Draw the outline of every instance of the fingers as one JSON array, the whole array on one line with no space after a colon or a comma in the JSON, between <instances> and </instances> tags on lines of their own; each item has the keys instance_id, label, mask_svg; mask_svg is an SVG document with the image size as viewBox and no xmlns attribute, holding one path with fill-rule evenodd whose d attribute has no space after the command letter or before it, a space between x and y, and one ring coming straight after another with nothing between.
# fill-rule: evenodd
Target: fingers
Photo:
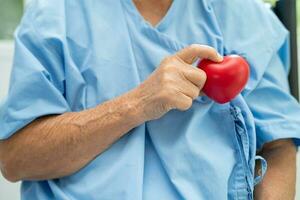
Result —
<instances>
[{"instance_id":1,"label":"fingers","mask_svg":"<svg viewBox=\"0 0 300 200\"><path fill-rule=\"evenodd\" d=\"M199 96L200 92L200 91L199 87L195 85L189 81L185 79L184 79L180 85L178 86L179 88L180 92L189 97L193 100L197 98Z\"/></svg>"},{"instance_id":2,"label":"fingers","mask_svg":"<svg viewBox=\"0 0 300 200\"><path fill-rule=\"evenodd\" d=\"M173 71L169 70L168 74L174 74L171 72L176 72L174 75L176 82L173 84L178 86L176 87L183 93L193 99L197 98L200 94L200 90L203 88L207 78L206 73L202 70L182 62L177 59L178 60L172 61L172 67Z\"/></svg>"},{"instance_id":3,"label":"fingers","mask_svg":"<svg viewBox=\"0 0 300 200\"><path fill-rule=\"evenodd\" d=\"M187 66L185 69L185 70L182 71L186 79L191 82L195 85L201 90L203 87L206 81L207 77L206 78L206 74L203 70L196 68L195 68L191 66Z\"/></svg>"},{"instance_id":4,"label":"fingers","mask_svg":"<svg viewBox=\"0 0 300 200\"><path fill-rule=\"evenodd\" d=\"M187 110L192 106L193 100L193 99L188 96L184 95L186 94L180 93L179 93L177 97L176 96L174 104L176 108L177 109L183 111Z\"/></svg>"},{"instance_id":5,"label":"fingers","mask_svg":"<svg viewBox=\"0 0 300 200\"><path fill-rule=\"evenodd\" d=\"M175 56L177 56L182 60L188 64L192 64L198 59L208 59L217 62L221 62L223 59L223 57L213 48L209 46L197 44L193 44L189 46L176 53Z\"/></svg>"}]
</instances>

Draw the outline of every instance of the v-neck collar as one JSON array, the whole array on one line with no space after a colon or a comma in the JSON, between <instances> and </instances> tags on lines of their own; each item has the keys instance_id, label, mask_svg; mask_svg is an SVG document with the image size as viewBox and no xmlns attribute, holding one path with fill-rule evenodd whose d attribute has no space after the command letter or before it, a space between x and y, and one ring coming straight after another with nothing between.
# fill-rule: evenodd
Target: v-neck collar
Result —
<instances>
[{"instance_id":1,"label":"v-neck collar","mask_svg":"<svg viewBox=\"0 0 300 200\"><path fill-rule=\"evenodd\" d=\"M124 7L129 18L126 20L132 21L140 31L147 35L151 35L152 38L154 38L162 44L166 45L175 52L178 51L188 45L168 36L164 32L164 30L168 27L171 20L176 20L175 16L178 11L178 9L183 7L184 0L173 0L173 2L171 6L163 19L155 27L145 20L141 14L140 14L132 0L120 0L121 3Z\"/></svg>"},{"instance_id":2,"label":"v-neck collar","mask_svg":"<svg viewBox=\"0 0 300 200\"><path fill-rule=\"evenodd\" d=\"M175 12L176 8L178 4L178 0L173 0L173 1L163 18L154 26L143 17L140 12L137 8L133 1L134 0L127 0L135 15L139 20L140 21L148 26L153 29L159 30L160 28L164 26L164 24L168 24L168 22L172 19Z\"/></svg>"}]
</instances>

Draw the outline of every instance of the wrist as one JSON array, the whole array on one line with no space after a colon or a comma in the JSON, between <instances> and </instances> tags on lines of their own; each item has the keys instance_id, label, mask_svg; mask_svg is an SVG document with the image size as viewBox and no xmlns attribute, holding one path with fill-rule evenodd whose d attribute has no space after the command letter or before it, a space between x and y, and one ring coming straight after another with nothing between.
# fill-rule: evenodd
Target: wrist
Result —
<instances>
[{"instance_id":1,"label":"wrist","mask_svg":"<svg viewBox=\"0 0 300 200\"><path fill-rule=\"evenodd\" d=\"M124 95L124 99L123 101L128 111L128 118L130 119L137 124L141 124L149 120L146 115L144 111L145 106L146 106L141 94L141 93L138 88L132 90L131 91Z\"/></svg>"}]
</instances>

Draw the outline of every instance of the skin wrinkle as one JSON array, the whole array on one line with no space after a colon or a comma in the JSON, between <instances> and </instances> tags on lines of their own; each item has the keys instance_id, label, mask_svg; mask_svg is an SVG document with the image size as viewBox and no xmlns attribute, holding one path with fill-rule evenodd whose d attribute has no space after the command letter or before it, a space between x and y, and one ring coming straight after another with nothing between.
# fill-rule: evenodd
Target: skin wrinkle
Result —
<instances>
[{"instance_id":1,"label":"skin wrinkle","mask_svg":"<svg viewBox=\"0 0 300 200\"><path fill-rule=\"evenodd\" d=\"M262 151L257 153L266 159L268 163L268 169L264 178L261 183L256 186L254 195L256 200L294 200L295 196L296 174L296 149L294 143L289 139L283 139L274 142L268 143L264 146ZM258 170L256 167L256 173Z\"/></svg>"},{"instance_id":2,"label":"skin wrinkle","mask_svg":"<svg viewBox=\"0 0 300 200\"><path fill-rule=\"evenodd\" d=\"M99 110L90 110L79 113L67 113L57 116L49 116L38 119L27 127L22 130L14 136L11 141L5 141L8 143L13 143L14 138L16 140L23 134L29 134L30 130L34 127L37 134L35 137L23 137L23 145L5 145L10 149L3 151L8 152L12 155L20 154L19 151L26 155L30 155L33 151L38 151L40 154L32 154L30 159L34 162L35 161L38 163L29 163L25 160L22 160L23 156L17 157L8 155L6 156L15 160L8 162L18 163L29 171L35 166L43 166L43 169L35 169L36 176L35 179L39 179L39 177L45 176L44 172L49 171L46 175L50 178L55 178L57 176L72 174L67 170L63 170L63 167L59 166L57 162L48 163L50 159L46 156L51 152L58 157L56 159L64 159L67 164L71 166L81 158L83 163L85 163L93 158L97 156L97 154L92 154L92 156L87 157L87 150L81 149L75 154L69 154L68 156L60 157L61 152L69 152L75 150L71 147L78 146L84 141L88 143L91 139L90 136L94 134L98 130L93 130L96 124L101 124L98 126L111 126L110 122L118 120L126 121L120 114L120 110L124 110L124 105L129 104L118 104L112 103L111 105L107 104L103 104ZM111 142L103 141L104 145L100 145L94 142L88 149L93 148L101 149L101 151L111 145ZM112 127L103 132L104 138L108 137L108 134L116 130ZM15 167L14 172L21 171L17 169L19 165L10 165ZM22 179L26 179L31 177L22 175ZM57 140L57 139L58 134L63 139ZM125 129L125 125L122 125L121 129ZM79 135L83 135L86 137L76 137ZM71 171L76 171L80 169L76 168ZM24 148L24 146L29 146L32 148ZM107 105L110 109L104 109ZM53 173L55 177L51 177Z\"/></svg>"}]
</instances>

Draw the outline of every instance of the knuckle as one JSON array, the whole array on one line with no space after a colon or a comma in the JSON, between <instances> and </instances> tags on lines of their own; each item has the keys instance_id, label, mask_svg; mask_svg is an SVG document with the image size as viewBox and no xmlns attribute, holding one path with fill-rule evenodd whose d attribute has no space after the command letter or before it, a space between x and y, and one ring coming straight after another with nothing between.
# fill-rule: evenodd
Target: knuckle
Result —
<instances>
[{"instance_id":1,"label":"knuckle","mask_svg":"<svg viewBox=\"0 0 300 200\"><path fill-rule=\"evenodd\" d=\"M167 63L171 60L171 56L168 56L164 58L162 62L163 64Z\"/></svg>"},{"instance_id":2,"label":"knuckle","mask_svg":"<svg viewBox=\"0 0 300 200\"><path fill-rule=\"evenodd\" d=\"M164 87L169 86L169 84L171 81L170 75L168 73L165 73L161 74L161 81L160 81L162 85L160 86Z\"/></svg>"},{"instance_id":3,"label":"knuckle","mask_svg":"<svg viewBox=\"0 0 300 200\"><path fill-rule=\"evenodd\" d=\"M169 102L171 98L171 95L170 95L168 90L165 90L161 91L160 95L160 99L164 102Z\"/></svg>"},{"instance_id":4,"label":"knuckle","mask_svg":"<svg viewBox=\"0 0 300 200\"><path fill-rule=\"evenodd\" d=\"M201 49L201 45L197 44L192 44L188 47L190 51L191 50L196 51L200 49Z\"/></svg>"},{"instance_id":5,"label":"knuckle","mask_svg":"<svg viewBox=\"0 0 300 200\"><path fill-rule=\"evenodd\" d=\"M200 73L200 78L201 76L199 83L200 89L202 89L202 88L206 82L207 80L207 76L205 72L201 70Z\"/></svg>"},{"instance_id":6,"label":"knuckle","mask_svg":"<svg viewBox=\"0 0 300 200\"><path fill-rule=\"evenodd\" d=\"M172 106L170 104L166 103L165 104L161 104L163 105L161 106L164 112L167 112L172 109Z\"/></svg>"},{"instance_id":7,"label":"knuckle","mask_svg":"<svg viewBox=\"0 0 300 200\"><path fill-rule=\"evenodd\" d=\"M213 51L215 49L213 47L206 45L201 45L202 48L208 51Z\"/></svg>"},{"instance_id":8,"label":"knuckle","mask_svg":"<svg viewBox=\"0 0 300 200\"><path fill-rule=\"evenodd\" d=\"M207 45L201 45L203 52L205 55L204 57L207 59L214 57L218 55L217 51L212 47Z\"/></svg>"},{"instance_id":9,"label":"knuckle","mask_svg":"<svg viewBox=\"0 0 300 200\"><path fill-rule=\"evenodd\" d=\"M172 81L172 77L174 78L175 76L174 75L179 71L181 71L174 65L165 65L161 70L161 75L162 81L168 81L166 82Z\"/></svg>"},{"instance_id":10,"label":"knuckle","mask_svg":"<svg viewBox=\"0 0 300 200\"><path fill-rule=\"evenodd\" d=\"M195 99L199 96L200 90L201 89L196 89L194 90L192 95L193 99Z\"/></svg>"},{"instance_id":11,"label":"knuckle","mask_svg":"<svg viewBox=\"0 0 300 200\"><path fill-rule=\"evenodd\" d=\"M185 100L184 103L183 102L180 108L180 110L185 111L187 110L192 106L193 100L189 98L190 99Z\"/></svg>"},{"instance_id":12,"label":"knuckle","mask_svg":"<svg viewBox=\"0 0 300 200\"><path fill-rule=\"evenodd\" d=\"M214 49L213 48L212 56L215 58L219 57L218 56L218 52Z\"/></svg>"},{"instance_id":13,"label":"knuckle","mask_svg":"<svg viewBox=\"0 0 300 200\"><path fill-rule=\"evenodd\" d=\"M171 71L172 71L173 66L168 63L168 64L163 65L162 68L162 73L165 73L166 74L170 72Z\"/></svg>"},{"instance_id":14,"label":"knuckle","mask_svg":"<svg viewBox=\"0 0 300 200\"><path fill-rule=\"evenodd\" d=\"M218 56L218 52L213 48L211 46L209 50L208 48L208 58L217 58Z\"/></svg>"},{"instance_id":15,"label":"knuckle","mask_svg":"<svg viewBox=\"0 0 300 200\"><path fill-rule=\"evenodd\" d=\"M172 63L176 61L176 57L174 56L168 56L163 59L163 63L167 64Z\"/></svg>"},{"instance_id":16,"label":"knuckle","mask_svg":"<svg viewBox=\"0 0 300 200\"><path fill-rule=\"evenodd\" d=\"M200 70L200 74L202 82L205 82L207 80L207 76L205 72L202 70Z\"/></svg>"}]
</instances>

